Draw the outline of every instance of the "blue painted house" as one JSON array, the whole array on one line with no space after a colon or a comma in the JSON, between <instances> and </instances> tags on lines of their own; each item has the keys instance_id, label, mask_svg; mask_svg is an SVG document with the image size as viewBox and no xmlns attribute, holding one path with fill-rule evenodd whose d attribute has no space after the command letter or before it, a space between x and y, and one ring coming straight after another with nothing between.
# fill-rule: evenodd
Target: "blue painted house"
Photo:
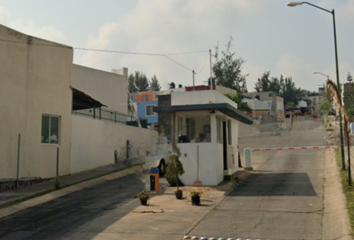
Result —
<instances>
[{"instance_id":1,"label":"blue painted house","mask_svg":"<svg viewBox=\"0 0 354 240\"><path fill-rule=\"evenodd\" d=\"M158 124L158 113L157 113L153 111L153 107L154 107L158 106L158 101L149 101L147 102L141 102L137 103L138 115L139 118L146 118L148 124Z\"/></svg>"}]
</instances>

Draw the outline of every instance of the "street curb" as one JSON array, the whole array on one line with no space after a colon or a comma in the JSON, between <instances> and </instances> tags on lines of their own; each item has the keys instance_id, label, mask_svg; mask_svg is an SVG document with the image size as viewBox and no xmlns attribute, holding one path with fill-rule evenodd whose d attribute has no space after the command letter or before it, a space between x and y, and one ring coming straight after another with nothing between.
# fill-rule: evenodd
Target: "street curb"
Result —
<instances>
[{"instance_id":1,"label":"street curb","mask_svg":"<svg viewBox=\"0 0 354 240\"><path fill-rule=\"evenodd\" d=\"M138 173L142 171L142 165L137 165L130 168L125 169L112 173L95 178L87 180L80 181L79 183L68 184L66 188L65 185L62 189L56 190L54 188L52 192L46 193L50 190L46 190L41 192L46 194L15 204L9 206L4 208L0 209L0 219L6 217L15 213L50 201L57 198L73 193L92 186L108 181L113 180L125 176L135 173Z\"/></svg>"},{"instance_id":2,"label":"street curb","mask_svg":"<svg viewBox=\"0 0 354 240\"><path fill-rule=\"evenodd\" d=\"M352 239L351 235L352 231L350 223L350 220L346 204L346 198L343 192L343 187L341 182L340 171L336 161L333 149L328 149L325 153L325 176L326 181L324 183L324 204L323 221L322 223L323 227L323 231L322 233L323 239Z\"/></svg>"}]
</instances>

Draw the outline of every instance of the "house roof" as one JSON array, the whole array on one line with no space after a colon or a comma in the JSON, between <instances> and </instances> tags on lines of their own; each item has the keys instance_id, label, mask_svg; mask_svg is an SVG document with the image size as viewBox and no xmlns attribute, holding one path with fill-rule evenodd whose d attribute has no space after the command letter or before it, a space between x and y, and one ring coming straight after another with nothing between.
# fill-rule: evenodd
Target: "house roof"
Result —
<instances>
[{"instance_id":1,"label":"house roof","mask_svg":"<svg viewBox=\"0 0 354 240\"><path fill-rule=\"evenodd\" d=\"M239 110L227 103L218 103L214 104L205 104L183 105L165 106L157 107L153 107L153 111L160 113L161 112L169 112L190 111L197 111L210 110L208 111L216 110L221 112L228 116L237 120L243 123L251 125L253 123L253 119Z\"/></svg>"},{"instance_id":2,"label":"house roof","mask_svg":"<svg viewBox=\"0 0 354 240\"><path fill-rule=\"evenodd\" d=\"M90 96L83 92L77 89L71 87L71 89L73 93L73 110L79 110L92 108L96 108L103 107L101 106L108 107L97 100L96 100Z\"/></svg>"}]
</instances>

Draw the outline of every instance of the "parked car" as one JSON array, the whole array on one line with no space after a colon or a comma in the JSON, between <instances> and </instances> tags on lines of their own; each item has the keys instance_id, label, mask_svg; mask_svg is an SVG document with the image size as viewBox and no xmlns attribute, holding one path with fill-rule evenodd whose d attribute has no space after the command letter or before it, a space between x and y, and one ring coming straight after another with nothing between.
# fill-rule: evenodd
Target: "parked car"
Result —
<instances>
[{"instance_id":1,"label":"parked car","mask_svg":"<svg viewBox=\"0 0 354 240\"><path fill-rule=\"evenodd\" d=\"M172 148L170 144L168 144L166 139L159 139L159 145L158 143L156 152L152 153L147 153L145 158L144 171L148 171L152 168L158 168L159 170L159 175L162 176L166 174L166 168L169 163L170 159L170 155L172 154Z\"/></svg>"}]
</instances>

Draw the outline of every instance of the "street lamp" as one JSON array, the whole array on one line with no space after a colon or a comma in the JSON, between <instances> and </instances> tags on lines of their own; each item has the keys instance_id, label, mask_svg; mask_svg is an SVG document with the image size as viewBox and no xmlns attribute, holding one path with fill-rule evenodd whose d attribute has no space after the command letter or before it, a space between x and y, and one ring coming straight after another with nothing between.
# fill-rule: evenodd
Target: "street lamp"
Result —
<instances>
[{"instance_id":1,"label":"street lamp","mask_svg":"<svg viewBox=\"0 0 354 240\"><path fill-rule=\"evenodd\" d=\"M327 79L329 79L329 75L324 74L320 72L314 72L314 74L320 74L327 77Z\"/></svg>"},{"instance_id":2,"label":"street lamp","mask_svg":"<svg viewBox=\"0 0 354 240\"><path fill-rule=\"evenodd\" d=\"M290 2L286 5L292 7L298 6L303 4L307 4L314 7L324 11L332 14L333 18L333 24L334 38L335 56L336 70L336 74L337 86L340 94L341 94L341 88L339 80L339 73L338 60L337 41L336 33L335 14L335 10L330 11L328 10L313 4L306 2ZM339 110L340 126L341 148L342 169L345 170L345 165L344 150L343 133L342 114ZM341 100L341 96L340 95L340 100Z\"/></svg>"}]
</instances>

